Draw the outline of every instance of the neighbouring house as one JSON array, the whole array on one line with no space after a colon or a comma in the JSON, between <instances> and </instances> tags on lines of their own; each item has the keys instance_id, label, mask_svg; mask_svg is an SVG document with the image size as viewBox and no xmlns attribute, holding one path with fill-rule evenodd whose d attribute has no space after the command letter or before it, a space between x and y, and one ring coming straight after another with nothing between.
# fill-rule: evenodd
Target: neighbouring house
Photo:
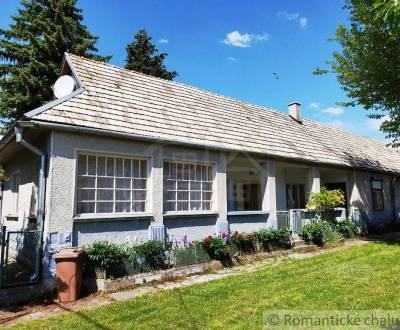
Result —
<instances>
[{"instance_id":1,"label":"neighbouring house","mask_svg":"<svg viewBox=\"0 0 400 330\"><path fill-rule=\"evenodd\" d=\"M97 240L107 240L119 243L186 235L192 240L227 230L250 231L268 227L286 226L286 221L280 222L280 215L292 209L304 209L308 194L319 191L320 187L339 188L345 192L347 215L358 208L366 221L374 223L390 223L396 220L400 203L400 153L373 139L354 135L333 126L302 118L299 103L289 103L289 113L249 104L183 84L164 80L66 53L60 75L70 75L75 80L75 91L29 112L0 140L0 160L8 176L3 185L1 213L2 224L13 230L39 227L43 229L45 264L50 269L52 252L63 246L81 246Z\"/></svg>"}]
</instances>

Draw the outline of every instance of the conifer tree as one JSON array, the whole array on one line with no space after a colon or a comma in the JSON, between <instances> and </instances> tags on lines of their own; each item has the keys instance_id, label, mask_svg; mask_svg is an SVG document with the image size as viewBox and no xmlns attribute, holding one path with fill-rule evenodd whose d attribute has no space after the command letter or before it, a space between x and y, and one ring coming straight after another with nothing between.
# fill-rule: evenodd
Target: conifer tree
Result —
<instances>
[{"instance_id":1,"label":"conifer tree","mask_svg":"<svg viewBox=\"0 0 400 330\"><path fill-rule=\"evenodd\" d=\"M164 60L169 55L165 53L158 53L158 50L151 41L152 39L143 28L134 36L134 41L126 47L127 55L125 68L131 70L137 71L146 74L169 80L171 80L178 75L176 71L168 71L164 64Z\"/></svg>"},{"instance_id":2,"label":"conifer tree","mask_svg":"<svg viewBox=\"0 0 400 330\"><path fill-rule=\"evenodd\" d=\"M53 99L52 86L58 76L64 52L68 52L94 59L108 61L110 58L97 55L96 43L98 38L90 33L86 26L82 24L83 19L82 10L76 7L77 0L21 0L20 7L16 15L12 16L12 22L8 29L0 29L0 121L7 127L22 116L26 112L31 110Z\"/></svg>"}]
</instances>

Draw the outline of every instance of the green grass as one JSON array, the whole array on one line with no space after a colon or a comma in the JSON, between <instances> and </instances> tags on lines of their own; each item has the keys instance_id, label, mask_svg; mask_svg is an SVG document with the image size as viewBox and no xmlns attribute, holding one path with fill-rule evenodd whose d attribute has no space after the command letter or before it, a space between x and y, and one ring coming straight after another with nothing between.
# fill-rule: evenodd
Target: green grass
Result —
<instances>
[{"instance_id":1,"label":"green grass","mask_svg":"<svg viewBox=\"0 0 400 330\"><path fill-rule=\"evenodd\" d=\"M288 259L274 266L268 266L256 272L227 278L203 284L146 295L128 302L114 303L103 307L86 309L45 320L35 321L15 326L20 329L90 329L94 328L113 329L161 329L192 328L196 329L209 328L262 328L262 315L269 310L280 309L315 310L358 309L398 309L400 305L400 242L389 242L385 243L372 243L338 252L334 252L302 260Z\"/></svg>"}]
</instances>

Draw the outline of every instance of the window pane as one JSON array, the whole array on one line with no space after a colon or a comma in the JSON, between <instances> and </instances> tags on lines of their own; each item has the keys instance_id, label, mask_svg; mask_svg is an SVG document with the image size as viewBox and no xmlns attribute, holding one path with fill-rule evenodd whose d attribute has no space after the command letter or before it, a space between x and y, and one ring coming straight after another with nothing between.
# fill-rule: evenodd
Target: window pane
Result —
<instances>
[{"instance_id":1,"label":"window pane","mask_svg":"<svg viewBox=\"0 0 400 330\"><path fill-rule=\"evenodd\" d=\"M201 192L190 192L190 199L191 201L195 200L197 201L201 200Z\"/></svg>"},{"instance_id":2,"label":"window pane","mask_svg":"<svg viewBox=\"0 0 400 330\"><path fill-rule=\"evenodd\" d=\"M211 208L211 203L209 202L202 202L202 210L210 210Z\"/></svg>"},{"instance_id":3,"label":"window pane","mask_svg":"<svg viewBox=\"0 0 400 330\"><path fill-rule=\"evenodd\" d=\"M169 200L176 200L176 191L167 191L166 195L166 199Z\"/></svg>"},{"instance_id":4,"label":"window pane","mask_svg":"<svg viewBox=\"0 0 400 330\"><path fill-rule=\"evenodd\" d=\"M147 161L143 160L141 160L140 163L140 177L143 178L147 178Z\"/></svg>"},{"instance_id":5,"label":"window pane","mask_svg":"<svg viewBox=\"0 0 400 330\"><path fill-rule=\"evenodd\" d=\"M78 192L78 201L94 201L95 199L95 190L93 189L79 189Z\"/></svg>"},{"instance_id":6,"label":"window pane","mask_svg":"<svg viewBox=\"0 0 400 330\"><path fill-rule=\"evenodd\" d=\"M177 166L177 179L179 180L183 179L183 165L180 163L178 163Z\"/></svg>"},{"instance_id":7,"label":"window pane","mask_svg":"<svg viewBox=\"0 0 400 330\"><path fill-rule=\"evenodd\" d=\"M165 189L169 189L167 190L171 189L175 190L176 188L176 181L174 180L166 180L164 181L165 187Z\"/></svg>"},{"instance_id":8,"label":"window pane","mask_svg":"<svg viewBox=\"0 0 400 330\"><path fill-rule=\"evenodd\" d=\"M81 175L86 174L87 170L87 156L85 155L79 155L78 158L78 175Z\"/></svg>"},{"instance_id":9,"label":"window pane","mask_svg":"<svg viewBox=\"0 0 400 330\"><path fill-rule=\"evenodd\" d=\"M197 181L201 181L201 165L196 165L196 179Z\"/></svg>"},{"instance_id":10,"label":"window pane","mask_svg":"<svg viewBox=\"0 0 400 330\"><path fill-rule=\"evenodd\" d=\"M107 176L114 176L114 158L107 158Z\"/></svg>"},{"instance_id":11,"label":"window pane","mask_svg":"<svg viewBox=\"0 0 400 330\"><path fill-rule=\"evenodd\" d=\"M145 202L132 202L132 211L135 212L144 212L145 210Z\"/></svg>"},{"instance_id":12,"label":"window pane","mask_svg":"<svg viewBox=\"0 0 400 330\"><path fill-rule=\"evenodd\" d=\"M131 177L131 160L129 159L124 159L124 177Z\"/></svg>"},{"instance_id":13,"label":"window pane","mask_svg":"<svg viewBox=\"0 0 400 330\"><path fill-rule=\"evenodd\" d=\"M88 175L96 175L96 157L94 156L88 156Z\"/></svg>"},{"instance_id":14,"label":"window pane","mask_svg":"<svg viewBox=\"0 0 400 330\"><path fill-rule=\"evenodd\" d=\"M176 163L171 163L170 166L170 177L171 179L175 179L177 178Z\"/></svg>"},{"instance_id":15,"label":"window pane","mask_svg":"<svg viewBox=\"0 0 400 330\"><path fill-rule=\"evenodd\" d=\"M201 210L201 202L190 202L190 210L196 211Z\"/></svg>"},{"instance_id":16,"label":"window pane","mask_svg":"<svg viewBox=\"0 0 400 330\"><path fill-rule=\"evenodd\" d=\"M195 180L195 166L194 164L190 164L190 174L189 176L190 180Z\"/></svg>"},{"instance_id":17,"label":"window pane","mask_svg":"<svg viewBox=\"0 0 400 330\"><path fill-rule=\"evenodd\" d=\"M144 190L134 190L132 195L132 199L133 201L137 200L141 201L139 200L146 200L146 191Z\"/></svg>"},{"instance_id":18,"label":"window pane","mask_svg":"<svg viewBox=\"0 0 400 330\"><path fill-rule=\"evenodd\" d=\"M133 160L132 164L133 170L133 177L138 178L140 177L139 170L140 163L139 160Z\"/></svg>"},{"instance_id":19,"label":"window pane","mask_svg":"<svg viewBox=\"0 0 400 330\"><path fill-rule=\"evenodd\" d=\"M100 176L105 176L105 164L106 160L105 157L98 157L97 164L97 175Z\"/></svg>"},{"instance_id":20,"label":"window pane","mask_svg":"<svg viewBox=\"0 0 400 330\"><path fill-rule=\"evenodd\" d=\"M112 178L106 178L102 177L104 178L97 178L97 188L113 188L114 186L114 179Z\"/></svg>"},{"instance_id":21,"label":"window pane","mask_svg":"<svg viewBox=\"0 0 400 330\"><path fill-rule=\"evenodd\" d=\"M174 202L166 202L165 205L165 211L176 211L176 203Z\"/></svg>"},{"instance_id":22,"label":"window pane","mask_svg":"<svg viewBox=\"0 0 400 330\"><path fill-rule=\"evenodd\" d=\"M129 202L116 202L115 207L115 212L130 212L131 210L131 203Z\"/></svg>"},{"instance_id":23,"label":"window pane","mask_svg":"<svg viewBox=\"0 0 400 330\"><path fill-rule=\"evenodd\" d=\"M184 164L184 175L183 179L185 180L189 180L189 166L191 165L187 164Z\"/></svg>"},{"instance_id":24,"label":"window pane","mask_svg":"<svg viewBox=\"0 0 400 330\"><path fill-rule=\"evenodd\" d=\"M96 213L109 213L113 212L113 202L98 202L96 208Z\"/></svg>"},{"instance_id":25,"label":"window pane","mask_svg":"<svg viewBox=\"0 0 400 330\"><path fill-rule=\"evenodd\" d=\"M169 171L170 167L168 162L164 162L163 167L163 174L164 178L169 178L170 176L170 175Z\"/></svg>"},{"instance_id":26,"label":"window pane","mask_svg":"<svg viewBox=\"0 0 400 330\"><path fill-rule=\"evenodd\" d=\"M131 179L121 178L116 178L116 188L121 188L130 189L131 187Z\"/></svg>"},{"instance_id":27,"label":"window pane","mask_svg":"<svg viewBox=\"0 0 400 330\"><path fill-rule=\"evenodd\" d=\"M203 182L202 185L202 190L204 190L211 191L212 189L212 182Z\"/></svg>"},{"instance_id":28,"label":"window pane","mask_svg":"<svg viewBox=\"0 0 400 330\"><path fill-rule=\"evenodd\" d=\"M177 202L177 210L180 211L187 211L189 206L189 202Z\"/></svg>"},{"instance_id":29,"label":"window pane","mask_svg":"<svg viewBox=\"0 0 400 330\"><path fill-rule=\"evenodd\" d=\"M116 176L119 177L123 177L123 159L119 158L117 158L116 161Z\"/></svg>"},{"instance_id":30,"label":"window pane","mask_svg":"<svg viewBox=\"0 0 400 330\"><path fill-rule=\"evenodd\" d=\"M95 187L95 183L96 179L95 177L79 177L78 180L78 187L81 188L93 188Z\"/></svg>"},{"instance_id":31,"label":"window pane","mask_svg":"<svg viewBox=\"0 0 400 330\"><path fill-rule=\"evenodd\" d=\"M191 181L190 184L190 190L201 190L201 183L196 181Z\"/></svg>"},{"instance_id":32,"label":"window pane","mask_svg":"<svg viewBox=\"0 0 400 330\"><path fill-rule=\"evenodd\" d=\"M187 191L178 191L178 196L177 194L178 198L176 199L180 200L184 200L185 201L189 200L189 192Z\"/></svg>"},{"instance_id":33,"label":"window pane","mask_svg":"<svg viewBox=\"0 0 400 330\"><path fill-rule=\"evenodd\" d=\"M131 191L129 190L116 190L116 198L115 196L116 201L130 201L131 199Z\"/></svg>"},{"instance_id":34,"label":"window pane","mask_svg":"<svg viewBox=\"0 0 400 330\"><path fill-rule=\"evenodd\" d=\"M114 191L112 190L97 190L97 200L105 201L112 200L113 200L114 196Z\"/></svg>"},{"instance_id":35,"label":"window pane","mask_svg":"<svg viewBox=\"0 0 400 330\"><path fill-rule=\"evenodd\" d=\"M212 181L213 179L213 175L212 166L208 166L208 172L207 170L208 174L208 181Z\"/></svg>"},{"instance_id":36,"label":"window pane","mask_svg":"<svg viewBox=\"0 0 400 330\"><path fill-rule=\"evenodd\" d=\"M212 193L210 192L202 192L202 200L208 201L211 200Z\"/></svg>"},{"instance_id":37,"label":"window pane","mask_svg":"<svg viewBox=\"0 0 400 330\"><path fill-rule=\"evenodd\" d=\"M177 184L177 189L180 190L188 190L189 188L189 182L187 181L178 181Z\"/></svg>"},{"instance_id":38,"label":"window pane","mask_svg":"<svg viewBox=\"0 0 400 330\"><path fill-rule=\"evenodd\" d=\"M138 189L146 189L146 179L133 179L133 188Z\"/></svg>"},{"instance_id":39,"label":"window pane","mask_svg":"<svg viewBox=\"0 0 400 330\"><path fill-rule=\"evenodd\" d=\"M205 166L202 166L202 181L207 181L208 176L207 172L207 168L209 167Z\"/></svg>"},{"instance_id":40,"label":"window pane","mask_svg":"<svg viewBox=\"0 0 400 330\"><path fill-rule=\"evenodd\" d=\"M95 207L94 208L95 204L94 202L78 202L77 207L77 213L94 213Z\"/></svg>"}]
</instances>

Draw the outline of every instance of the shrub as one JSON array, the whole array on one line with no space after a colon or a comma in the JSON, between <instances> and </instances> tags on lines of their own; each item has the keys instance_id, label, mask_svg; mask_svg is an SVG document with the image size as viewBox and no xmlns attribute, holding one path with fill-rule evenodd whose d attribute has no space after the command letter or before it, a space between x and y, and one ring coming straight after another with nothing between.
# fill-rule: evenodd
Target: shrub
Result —
<instances>
[{"instance_id":1,"label":"shrub","mask_svg":"<svg viewBox=\"0 0 400 330\"><path fill-rule=\"evenodd\" d=\"M124 251L122 247L116 244L105 241L96 241L85 248L86 254L90 267L105 272L106 276L111 276L116 274L120 272L121 265L123 264L123 259L125 255Z\"/></svg>"},{"instance_id":2,"label":"shrub","mask_svg":"<svg viewBox=\"0 0 400 330\"><path fill-rule=\"evenodd\" d=\"M204 248L207 252L211 258L219 260L224 259L227 255L227 246L225 240L221 237L217 237L209 236L204 239L203 239L201 243Z\"/></svg>"},{"instance_id":3,"label":"shrub","mask_svg":"<svg viewBox=\"0 0 400 330\"><path fill-rule=\"evenodd\" d=\"M306 207L310 209L314 209L320 214L322 218L327 218L332 217L331 210L344 204L345 200L344 194L342 190L338 189L334 190L329 190L324 187L321 187L320 192L316 193L310 193L309 197L309 201L307 202Z\"/></svg>"},{"instance_id":4,"label":"shrub","mask_svg":"<svg viewBox=\"0 0 400 330\"><path fill-rule=\"evenodd\" d=\"M347 239L356 237L358 233L358 228L356 224L351 220L349 219L347 219L343 221L338 223L336 229L337 227L337 231L345 238L347 238Z\"/></svg>"},{"instance_id":5,"label":"shrub","mask_svg":"<svg viewBox=\"0 0 400 330\"><path fill-rule=\"evenodd\" d=\"M274 229L269 228L265 229L261 229L255 232L254 233L256 239L258 243L260 249L269 251L282 248L286 248L290 247L290 243L291 239L289 230L285 229Z\"/></svg>"},{"instance_id":6,"label":"shrub","mask_svg":"<svg viewBox=\"0 0 400 330\"><path fill-rule=\"evenodd\" d=\"M240 233L236 231L231 235L230 240L230 242L235 245L236 248L241 252L247 253L251 253L255 252L255 241L256 239L255 234L251 233Z\"/></svg>"},{"instance_id":7,"label":"shrub","mask_svg":"<svg viewBox=\"0 0 400 330\"><path fill-rule=\"evenodd\" d=\"M330 243L334 243L339 241L343 238L339 232L335 231L331 224L328 221L322 220L315 223L304 226L301 235L302 238L307 241L311 241L315 244L322 246L329 242Z\"/></svg>"},{"instance_id":8,"label":"shrub","mask_svg":"<svg viewBox=\"0 0 400 330\"><path fill-rule=\"evenodd\" d=\"M187 265L199 263L209 261L210 259L209 255L208 254L205 250L202 244L195 242L194 242L192 246L188 247L174 248L173 253L175 257L175 264L178 265Z\"/></svg>"}]
</instances>

